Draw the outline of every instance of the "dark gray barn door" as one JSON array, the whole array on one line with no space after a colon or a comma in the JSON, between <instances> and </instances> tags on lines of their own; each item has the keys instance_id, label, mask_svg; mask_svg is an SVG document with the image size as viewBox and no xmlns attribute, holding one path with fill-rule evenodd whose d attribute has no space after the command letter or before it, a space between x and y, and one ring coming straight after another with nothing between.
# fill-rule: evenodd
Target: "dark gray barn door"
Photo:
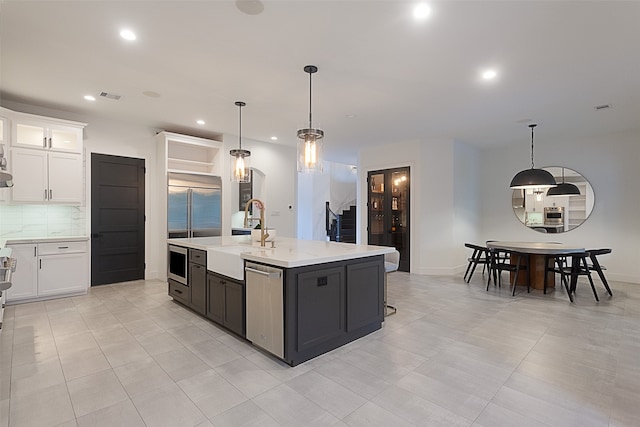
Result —
<instances>
[{"instance_id":1,"label":"dark gray barn door","mask_svg":"<svg viewBox=\"0 0 640 427\"><path fill-rule=\"evenodd\" d=\"M144 159L131 158L93 153L91 157L91 282L92 286L97 285L144 279L145 257L144 243L145 239L145 190L145 172Z\"/></svg>"}]
</instances>

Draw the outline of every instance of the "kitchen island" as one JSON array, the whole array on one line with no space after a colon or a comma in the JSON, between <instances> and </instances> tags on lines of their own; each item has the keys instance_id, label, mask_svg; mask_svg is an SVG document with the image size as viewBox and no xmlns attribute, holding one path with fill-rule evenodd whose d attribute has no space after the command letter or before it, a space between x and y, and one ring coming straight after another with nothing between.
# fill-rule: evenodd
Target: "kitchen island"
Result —
<instances>
[{"instance_id":1,"label":"kitchen island","mask_svg":"<svg viewBox=\"0 0 640 427\"><path fill-rule=\"evenodd\" d=\"M204 297L205 303L198 312L248 339L253 343L293 366L362 337L380 328L384 317L384 254L392 252L395 248L319 241L309 241L278 237L272 248L269 241L264 248L247 236L225 236L168 240L169 245L186 248L197 257L206 256L206 284L200 289L187 278L185 287L169 277L169 293L177 301L190 307L194 292Z\"/></svg>"}]
</instances>

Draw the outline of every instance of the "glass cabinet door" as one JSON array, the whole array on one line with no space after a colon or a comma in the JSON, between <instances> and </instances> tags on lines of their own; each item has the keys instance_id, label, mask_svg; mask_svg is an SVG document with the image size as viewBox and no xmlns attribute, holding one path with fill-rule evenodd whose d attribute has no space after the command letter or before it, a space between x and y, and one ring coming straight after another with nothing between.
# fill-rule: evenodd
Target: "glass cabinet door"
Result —
<instances>
[{"instance_id":1,"label":"glass cabinet door","mask_svg":"<svg viewBox=\"0 0 640 427\"><path fill-rule=\"evenodd\" d=\"M34 148L46 148L46 143L45 139L46 135L46 128L43 126L16 123L14 129L13 145Z\"/></svg>"},{"instance_id":2,"label":"glass cabinet door","mask_svg":"<svg viewBox=\"0 0 640 427\"><path fill-rule=\"evenodd\" d=\"M409 215L410 185L410 168L399 168L388 170L368 172L368 245L393 246L400 252L400 271L409 271L410 261L409 231L410 219Z\"/></svg>"}]
</instances>

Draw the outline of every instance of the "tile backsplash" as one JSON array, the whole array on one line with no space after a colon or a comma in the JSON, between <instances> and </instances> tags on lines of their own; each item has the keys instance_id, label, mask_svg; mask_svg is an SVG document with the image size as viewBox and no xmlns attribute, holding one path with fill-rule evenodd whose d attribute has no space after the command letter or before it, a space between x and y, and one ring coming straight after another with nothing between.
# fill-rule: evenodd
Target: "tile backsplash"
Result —
<instances>
[{"instance_id":1,"label":"tile backsplash","mask_svg":"<svg viewBox=\"0 0 640 427\"><path fill-rule=\"evenodd\" d=\"M85 207L77 206L45 205L16 205L0 204L0 238L4 239L17 238L28 238L64 236L83 236L87 234Z\"/></svg>"}]
</instances>

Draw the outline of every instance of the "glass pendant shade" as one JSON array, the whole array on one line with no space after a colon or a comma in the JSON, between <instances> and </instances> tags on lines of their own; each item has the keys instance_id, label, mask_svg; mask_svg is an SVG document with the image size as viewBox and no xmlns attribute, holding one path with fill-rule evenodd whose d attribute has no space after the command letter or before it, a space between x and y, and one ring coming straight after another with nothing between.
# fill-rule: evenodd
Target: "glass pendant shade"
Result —
<instances>
[{"instance_id":1,"label":"glass pendant shade","mask_svg":"<svg viewBox=\"0 0 640 427\"><path fill-rule=\"evenodd\" d=\"M241 108L247 104L241 101L238 101L234 104L239 107L239 148L230 150L230 155L232 156L230 177L232 182L245 183L249 183L251 178L249 166L249 158L252 152L242 149L242 141L241 137L242 133L242 115Z\"/></svg>"},{"instance_id":2,"label":"glass pendant shade","mask_svg":"<svg viewBox=\"0 0 640 427\"><path fill-rule=\"evenodd\" d=\"M534 128L538 125L534 124L528 125L531 129L531 169L524 170L517 173L513 178L510 184L510 189L528 189L532 188L541 189L555 187L557 184L552 174L546 170L534 168Z\"/></svg>"},{"instance_id":3,"label":"glass pendant shade","mask_svg":"<svg viewBox=\"0 0 640 427\"><path fill-rule=\"evenodd\" d=\"M299 129L297 132L298 141L297 148L298 159L297 164L297 170L304 173L315 172L322 172L322 139L325 133L320 129L313 128L312 124L311 99L312 101L311 81L311 77L313 73L317 72L317 67L312 65L306 65L303 70L309 74L309 124L308 128Z\"/></svg>"}]
</instances>

